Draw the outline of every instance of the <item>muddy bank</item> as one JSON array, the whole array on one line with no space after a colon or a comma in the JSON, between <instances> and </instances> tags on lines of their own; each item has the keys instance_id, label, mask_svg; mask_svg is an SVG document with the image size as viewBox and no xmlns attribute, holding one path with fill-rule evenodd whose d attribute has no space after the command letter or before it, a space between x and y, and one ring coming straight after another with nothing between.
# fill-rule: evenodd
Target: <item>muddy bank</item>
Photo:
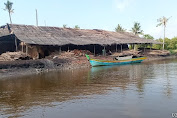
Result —
<instances>
[{"instance_id":1,"label":"muddy bank","mask_svg":"<svg viewBox=\"0 0 177 118\"><path fill-rule=\"evenodd\" d=\"M90 67L90 65L85 56L80 56L82 57L64 58L59 58L53 59L47 58L49 59L30 60L25 60L7 61L1 61L0 64L0 79L2 78L15 77L27 75L36 74L40 74L46 72L62 70L73 69L86 68Z\"/></svg>"},{"instance_id":2,"label":"muddy bank","mask_svg":"<svg viewBox=\"0 0 177 118\"><path fill-rule=\"evenodd\" d=\"M144 62L157 61L164 60L173 59L177 59L177 55L172 55L170 56L147 56L147 59L142 62L146 63Z\"/></svg>"},{"instance_id":3,"label":"muddy bank","mask_svg":"<svg viewBox=\"0 0 177 118\"><path fill-rule=\"evenodd\" d=\"M73 69L87 68L91 68L89 61L88 62L85 56L78 56L80 57L64 58L48 59L30 60L20 60L12 61L0 62L0 79L2 78L15 77L27 75L36 74L46 73L46 72L62 70ZM177 56L168 56L162 57L164 56L150 56L145 60L142 62L145 63L151 61L165 60L169 59L173 59L177 58ZM109 59L111 57L105 57L105 60ZM96 57L90 56L93 58L99 58L101 57ZM103 60L103 57L102 58Z\"/></svg>"}]
</instances>

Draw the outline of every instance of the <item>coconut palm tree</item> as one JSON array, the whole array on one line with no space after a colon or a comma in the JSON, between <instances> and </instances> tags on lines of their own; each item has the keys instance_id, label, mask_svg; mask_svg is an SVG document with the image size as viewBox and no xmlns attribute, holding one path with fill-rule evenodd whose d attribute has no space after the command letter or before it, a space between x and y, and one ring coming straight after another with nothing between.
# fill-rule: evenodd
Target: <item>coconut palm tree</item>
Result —
<instances>
[{"instance_id":1,"label":"coconut palm tree","mask_svg":"<svg viewBox=\"0 0 177 118\"><path fill-rule=\"evenodd\" d=\"M143 30L141 30L141 26L140 23L136 22L134 22L134 26L133 26L131 31L136 35L139 36L139 34L143 34ZM135 48L133 49L136 50L136 48L134 44L133 45L132 43L131 48Z\"/></svg>"},{"instance_id":2,"label":"coconut palm tree","mask_svg":"<svg viewBox=\"0 0 177 118\"><path fill-rule=\"evenodd\" d=\"M81 28L77 25L76 24L74 28L76 29L80 29Z\"/></svg>"},{"instance_id":3,"label":"coconut palm tree","mask_svg":"<svg viewBox=\"0 0 177 118\"><path fill-rule=\"evenodd\" d=\"M116 32L125 32L127 30L123 28L122 28L120 24L118 24L118 25L115 29Z\"/></svg>"},{"instance_id":4,"label":"coconut palm tree","mask_svg":"<svg viewBox=\"0 0 177 118\"><path fill-rule=\"evenodd\" d=\"M141 30L141 26L140 23L136 22L134 22L134 26L133 26L131 31L136 35L143 34L143 30Z\"/></svg>"},{"instance_id":5,"label":"coconut palm tree","mask_svg":"<svg viewBox=\"0 0 177 118\"><path fill-rule=\"evenodd\" d=\"M10 20L11 25L12 24L11 15L13 13L14 9L12 9L13 2L11 2L8 0L6 1L8 2L4 3L5 7L5 9L3 10L8 11Z\"/></svg>"},{"instance_id":6,"label":"coconut palm tree","mask_svg":"<svg viewBox=\"0 0 177 118\"><path fill-rule=\"evenodd\" d=\"M63 24L63 28L67 28L67 25L65 24Z\"/></svg>"},{"instance_id":7,"label":"coconut palm tree","mask_svg":"<svg viewBox=\"0 0 177 118\"><path fill-rule=\"evenodd\" d=\"M154 39L154 37L149 34L145 34L142 36L146 39Z\"/></svg>"},{"instance_id":8,"label":"coconut palm tree","mask_svg":"<svg viewBox=\"0 0 177 118\"><path fill-rule=\"evenodd\" d=\"M165 36L165 32L167 23L170 18L167 18L163 16L162 18L157 19L157 22L159 22L159 25L158 23L156 27L161 26L165 27L164 28L164 33L163 46L163 50L164 50Z\"/></svg>"}]
</instances>

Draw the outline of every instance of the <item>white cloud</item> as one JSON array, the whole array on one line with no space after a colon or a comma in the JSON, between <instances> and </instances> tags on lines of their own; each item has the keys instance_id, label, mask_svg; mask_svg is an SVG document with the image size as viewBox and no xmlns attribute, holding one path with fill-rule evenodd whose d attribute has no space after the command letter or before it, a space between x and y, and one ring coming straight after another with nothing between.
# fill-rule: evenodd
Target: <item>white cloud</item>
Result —
<instances>
[{"instance_id":1,"label":"white cloud","mask_svg":"<svg viewBox=\"0 0 177 118\"><path fill-rule=\"evenodd\" d=\"M122 11L127 7L134 1L132 0L115 0L116 7L121 11Z\"/></svg>"}]
</instances>

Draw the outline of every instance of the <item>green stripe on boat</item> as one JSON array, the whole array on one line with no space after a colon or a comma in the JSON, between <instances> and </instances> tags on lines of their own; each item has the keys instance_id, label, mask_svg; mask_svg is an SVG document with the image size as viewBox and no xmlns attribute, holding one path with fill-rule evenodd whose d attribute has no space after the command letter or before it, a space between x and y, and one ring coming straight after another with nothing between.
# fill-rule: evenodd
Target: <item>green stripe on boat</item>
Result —
<instances>
[{"instance_id":1,"label":"green stripe on boat","mask_svg":"<svg viewBox=\"0 0 177 118\"><path fill-rule=\"evenodd\" d=\"M86 57L89 61L90 59L89 55L85 54Z\"/></svg>"}]
</instances>

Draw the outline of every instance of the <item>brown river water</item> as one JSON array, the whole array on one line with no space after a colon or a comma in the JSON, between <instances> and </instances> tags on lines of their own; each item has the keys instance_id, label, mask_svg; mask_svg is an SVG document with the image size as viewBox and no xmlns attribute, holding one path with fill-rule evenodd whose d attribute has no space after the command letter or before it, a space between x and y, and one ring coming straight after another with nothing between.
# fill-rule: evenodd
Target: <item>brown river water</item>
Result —
<instances>
[{"instance_id":1,"label":"brown river water","mask_svg":"<svg viewBox=\"0 0 177 118\"><path fill-rule=\"evenodd\" d=\"M138 64L109 67L97 67L84 69L61 71L21 77L16 77L4 79L0 79L0 118L172 118L172 113L177 113L177 60L170 60L166 61L160 61Z\"/></svg>"}]
</instances>

